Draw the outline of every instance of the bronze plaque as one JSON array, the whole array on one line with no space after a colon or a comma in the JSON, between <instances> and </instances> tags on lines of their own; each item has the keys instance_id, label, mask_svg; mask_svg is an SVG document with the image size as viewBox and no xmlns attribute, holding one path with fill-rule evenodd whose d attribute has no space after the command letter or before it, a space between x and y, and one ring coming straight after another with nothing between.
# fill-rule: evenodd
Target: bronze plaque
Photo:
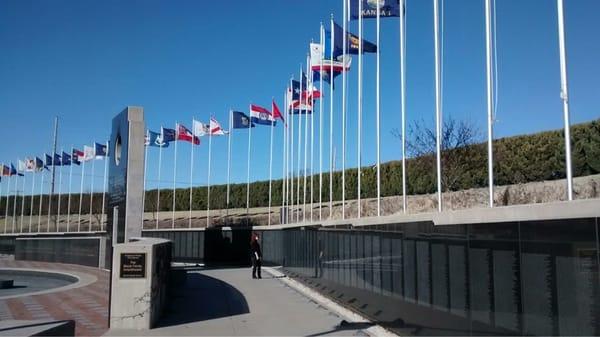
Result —
<instances>
[{"instance_id":1,"label":"bronze plaque","mask_svg":"<svg viewBox=\"0 0 600 337\"><path fill-rule=\"evenodd\" d=\"M146 253L122 253L120 260L120 278L146 278Z\"/></svg>"}]
</instances>

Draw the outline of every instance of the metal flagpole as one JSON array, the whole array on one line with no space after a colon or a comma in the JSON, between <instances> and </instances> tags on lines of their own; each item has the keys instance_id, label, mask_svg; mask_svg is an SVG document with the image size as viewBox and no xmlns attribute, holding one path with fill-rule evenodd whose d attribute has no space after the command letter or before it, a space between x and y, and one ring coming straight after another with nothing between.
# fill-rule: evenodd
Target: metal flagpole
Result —
<instances>
[{"instance_id":1,"label":"metal flagpole","mask_svg":"<svg viewBox=\"0 0 600 337\"><path fill-rule=\"evenodd\" d=\"M563 102L563 109L565 144L566 167L567 183L567 196L569 201L573 200L573 184L571 156L570 118L569 106L568 87L567 65L566 54L566 47L564 9L564 5L563 0L557 0L558 22L559 47L560 59L561 91L561 98Z\"/></svg>"},{"instance_id":2,"label":"metal flagpole","mask_svg":"<svg viewBox=\"0 0 600 337\"><path fill-rule=\"evenodd\" d=\"M346 186L345 182L346 164L346 96L346 92L347 78L345 70L342 75L343 75L342 100L342 219L345 219L345 194ZM346 0L343 0L343 55L344 65L346 60L347 48L347 36L348 8L348 4ZM332 23L332 51L333 49L334 37L333 20ZM363 1L359 1L360 4Z\"/></svg>"},{"instance_id":3,"label":"metal flagpole","mask_svg":"<svg viewBox=\"0 0 600 337\"><path fill-rule=\"evenodd\" d=\"M30 200L30 205L29 224L29 228L28 233L31 233L32 223L33 213L34 201L34 197L36 177L35 166L37 165L34 165L34 169L32 176L32 186Z\"/></svg>"},{"instance_id":4,"label":"metal flagpole","mask_svg":"<svg viewBox=\"0 0 600 337\"><path fill-rule=\"evenodd\" d=\"M282 224L286 222L285 218L287 215L286 209L287 189L287 145L287 127L284 120L284 124L282 130L282 213L284 214L280 214L280 223ZM283 101L284 107L288 108L287 107L287 100L286 93L284 93Z\"/></svg>"},{"instance_id":5,"label":"metal flagpole","mask_svg":"<svg viewBox=\"0 0 600 337\"><path fill-rule=\"evenodd\" d=\"M330 98L329 125L329 156L330 160L329 167L329 219L331 219L333 214L333 164L334 160L333 145L333 52L334 48L333 47L335 33L334 26L333 15L332 13L330 23L331 32L330 41L330 87L329 94ZM345 111L342 109L343 123L345 123ZM342 58L345 65L345 53ZM344 6L344 14L345 12L345 0L343 0ZM345 135L345 130L342 130L344 137ZM344 82L345 80L345 74L343 74ZM343 108L345 105L343 102L342 104ZM342 177L344 174L342 171ZM342 203L342 209L344 207ZM344 88L343 91L345 93Z\"/></svg>"},{"instance_id":6,"label":"metal flagpole","mask_svg":"<svg viewBox=\"0 0 600 337\"><path fill-rule=\"evenodd\" d=\"M16 227L16 213L17 205L18 187L18 177L19 177L18 173L17 173L15 181L14 188L15 191L13 201L13 214L12 225L12 229L11 233L15 233Z\"/></svg>"},{"instance_id":7,"label":"metal flagpole","mask_svg":"<svg viewBox=\"0 0 600 337\"><path fill-rule=\"evenodd\" d=\"M273 105L271 108L271 114L270 137L270 145L269 168L269 185L268 218L268 224L270 227L271 223L271 214L272 192L272 168L273 146L273 136L275 125L273 117Z\"/></svg>"},{"instance_id":8,"label":"metal flagpole","mask_svg":"<svg viewBox=\"0 0 600 337\"><path fill-rule=\"evenodd\" d=\"M7 232L8 222L9 199L10 199L9 193L10 195L10 189L12 178L12 177L9 172L7 187L6 196L5 213L5 217L4 234L8 233Z\"/></svg>"},{"instance_id":9,"label":"metal flagpole","mask_svg":"<svg viewBox=\"0 0 600 337\"><path fill-rule=\"evenodd\" d=\"M69 174L69 193L68 197L67 216L67 232L71 231L70 230L70 224L71 208L72 188L72 176L74 163L73 159L74 159L73 151L74 149L72 145L70 154L71 156L71 160Z\"/></svg>"},{"instance_id":10,"label":"metal flagpole","mask_svg":"<svg viewBox=\"0 0 600 337\"><path fill-rule=\"evenodd\" d=\"M59 185L57 209L57 214L56 227L57 233L59 230L60 219L61 211L62 188L63 182L62 183L63 178L62 165L64 161L62 157L62 156L64 152L63 148L61 148L61 159L59 171Z\"/></svg>"},{"instance_id":11,"label":"metal flagpole","mask_svg":"<svg viewBox=\"0 0 600 337\"><path fill-rule=\"evenodd\" d=\"M491 0L485 0L485 18L486 40L486 67L487 101L487 118L488 148L488 176L489 198L489 207L494 207L494 190L493 167L493 146L492 142L493 136L493 116L494 112L493 101L494 90L492 82L492 48L495 48L492 45L491 18Z\"/></svg>"},{"instance_id":12,"label":"metal flagpole","mask_svg":"<svg viewBox=\"0 0 600 337\"><path fill-rule=\"evenodd\" d=\"M406 131L406 125L405 121L406 113L406 103L405 105L406 97L406 58L405 43L406 39L405 22L405 0L400 0L400 11L401 11L399 20L400 22L400 67L401 89L401 124L402 132L401 130L402 144L402 178L403 208L403 212L407 213L407 201L406 172L406 136L405 138Z\"/></svg>"},{"instance_id":13,"label":"metal flagpole","mask_svg":"<svg viewBox=\"0 0 600 337\"><path fill-rule=\"evenodd\" d=\"M108 140L105 144L106 148L104 159L104 166L105 164L104 170L103 189L102 204L100 222L100 231L104 231L104 219L107 214L105 210L105 206L107 186L107 177L109 158L108 160L109 150L109 145ZM143 213L144 215L143 202L142 204L142 227L143 225ZM143 200L145 197L145 188L143 191ZM145 180L145 174L144 176L144 182ZM72 166L72 160L71 163Z\"/></svg>"},{"instance_id":14,"label":"metal flagpole","mask_svg":"<svg viewBox=\"0 0 600 337\"><path fill-rule=\"evenodd\" d=\"M50 230L51 213L52 199L53 195L52 193L52 189L54 186L52 180L50 182L51 184L49 192L47 218L47 227L46 232L49 232ZM51 165L53 168L54 164L54 154L52 154ZM53 176L52 174L50 178L54 177Z\"/></svg>"},{"instance_id":15,"label":"metal flagpole","mask_svg":"<svg viewBox=\"0 0 600 337\"><path fill-rule=\"evenodd\" d=\"M231 145L233 134L232 122L233 114L232 116L232 111L230 108L229 117L229 130L228 139L227 172L227 179L226 212L227 216L229 212L230 196L230 172L231 150Z\"/></svg>"},{"instance_id":16,"label":"metal flagpole","mask_svg":"<svg viewBox=\"0 0 600 337\"><path fill-rule=\"evenodd\" d=\"M143 188L144 194L143 192L142 209L142 214L146 214L145 213L146 192L147 180L147 176L148 148L150 147L149 140L150 142L149 133L149 129L147 129L146 136L145 146L144 155L144 181Z\"/></svg>"},{"instance_id":17,"label":"metal flagpole","mask_svg":"<svg viewBox=\"0 0 600 337\"><path fill-rule=\"evenodd\" d=\"M89 218L88 231L92 232L92 225L93 205L94 186L95 176L95 163L96 159L95 152L95 141L93 142L94 150L94 155L92 159L91 178L90 195L90 199Z\"/></svg>"},{"instance_id":18,"label":"metal flagpole","mask_svg":"<svg viewBox=\"0 0 600 337\"><path fill-rule=\"evenodd\" d=\"M439 7L438 0L433 0L434 4L433 6L434 12L434 40L435 46L434 50L435 58L435 98L436 120L436 157L437 177L438 211L442 212L442 195L441 172L441 112L441 87L440 67L439 34Z\"/></svg>"},{"instance_id":19,"label":"metal flagpole","mask_svg":"<svg viewBox=\"0 0 600 337\"><path fill-rule=\"evenodd\" d=\"M314 101L312 95L313 95L313 91L312 87L313 83L313 73L310 64L310 60L307 64L307 68L309 72L310 81L311 85L310 91L311 95L310 98L306 97L309 101L311 108L311 134L310 157L310 184L311 182L310 189L310 218L311 224L313 221L313 216L314 184L313 185L314 178Z\"/></svg>"},{"instance_id":20,"label":"metal flagpole","mask_svg":"<svg viewBox=\"0 0 600 337\"><path fill-rule=\"evenodd\" d=\"M300 221L300 180L301 174L300 176L301 166L301 143L302 137L301 139L302 133L302 92L303 84L302 69L302 65L300 68L300 93L298 99L299 103L298 110L298 135L297 142L298 142L297 146L298 150L297 157L297 189L296 202L297 206L296 213L296 222L299 223Z\"/></svg>"},{"instance_id":21,"label":"metal flagpole","mask_svg":"<svg viewBox=\"0 0 600 337\"><path fill-rule=\"evenodd\" d=\"M19 232L22 233L23 233L23 220L24 216L25 196L25 184L26 180L24 175L22 178L22 191L21 204L21 208L20 227Z\"/></svg>"},{"instance_id":22,"label":"metal flagpole","mask_svg":"<svg viewBox=\"0 0 600 337\"><path fill-rule=\"evenodd\" d=\"M179 126L177 121L176 124L175 142L174 159L173 181L172 209L172 228L175 228L175 209L176 195L175 197L176 191L176 184L177 162L177 149L179 134ZM192 141L193 143L193 138Z\"/></svg>"},{"instance_id":23,"label":"metal flagpole","mask_svg":"<svg viewBox=\"0 0 600 337\"><path fill-rule=\"evenodd\" d=\"M293 109L294 101L293 99L294 95L294 89L292 79L290 79L290 96L291 100L286 108L291 113L289 114L291 131L289 136L290 140L290 150L288 155L290 156L288 168L290 177L290 213L289 218L291 219L287 222L293 222L294 220L294 171L294 123L294 107Z\"/></svg>"},{"instance_id":24,"label":"metal flagpole","mask_svg":"<svg viewBox=\"0 0 600 337\"><path fill-rule=\"evenodd\" d=\"M357 99L358 97L357 108L358 114L357 119L358 123L357 134L357 187L357 217L361 218L361 180L362 150L362 110L363 96L362 98L363 90L362 82L363 68L363 17L362 13L363 7L362 8L363 1L358 1L359 14L358 27L359 40L358 63L358 90Z\"/></svg>"},{"instance_id":25,"label":"metal flagpole","mask_svg":"<svg viewBox=\"0 0 600 337\"><path fill-rule=\"evenodd\" d=\"M164 131L162 125L161 127L161 145L159 148L159 154L158 171L157 192L156 214L156 223L155 228L158 229L159 225L159 218L160 202L161 180L162 153L163 147L165 143L164 138Z\"/></svg>"},{"instance_id":26,"label":"metal flagpole","mask_svg":"<svg viewBox=\"0 0 600 337\"><path fill-rule=\"evenodd\" d=\"M7 185L6 180L7 180L6 178L4 179L5 183L1 183L1 180L0 183L0 198L2 195L2 190L4 187L4 185ZM4 233L6 233L6 229L7 223L6 225L7 217L7 213L5 210L4 217ZM8 192L7 195L5 199L5 204L8 205ZM2 169L4 168L4 164L2 163L0 167L0 169ZM0 176L2 176L2 172L0 170Z\"/></svg>"},{"instance_id":27,"label":"metal flagpole","mask_svg":"<svg viewBox=\"0 0 600 337\"><path fill-rule=\"evenodd\" d=\"M319 221L322 221L322 202L323 174L323 97L322 99L323 91L323 69L324 47L324 32L323 23L321 23L320 28L320 46L321 50L320 59L319 73L320 79L319 88L321 95L319 102L319 110L320 114L319 119Z\"/></svg>"},{"instance_id":28,"label":"metal flagpole","mask_svg":"<svg viewBox=\"0 0 600 337\"><path fill-rule=\"evenodd\" d=\"M55 182L56 166L54 162L57 147L58 129L58 118L56 115L55 120L53 141L52 156L52 161L53 165L52 165L50 193L48 194L50 195L49 200L49 209L48 216L49 214L48 220L50 221L50 212L52 204L52 199L54 194L55 188ZM48 224L48 232L50 223L49 221ZM57 223L56 224L58 227Z\"/></svg>"},{"instance_id":29,"label":"metal flagpole","mask_svg":"<svg viewBox=\"0 0 600 337\"><path fill-rule=\"evenodd\" d=\"M248 140L247 161L247 181L246 202L246 220L248 224L249 218L249 209L250 187L250 175L251 143L251 138L252 122L250 118L249 122L248 129ZM250 105L250 109L251 111L251 107Z\"/></svg>"},{"instance_id":30,"label":"metal flagpole","mask_svg":"<svg viewBox=\"0 0 600 337\"><path fill-rule=\"evenodd\" d=\"M38 234L40 232L41 222L42 207L43 199L43 189L44 183L45 173L46 172L42 171L42 180L40 186L40 196L38 204L39 203L38 208L39 206L38 213L38 226L37 230Z\"/></svg>"},{"instance_id":31,"label":"metal flagpole","mask_svg":"<svg viewBox=\"0 0 600 337\"><path fill-rule=\"evenodd\" d=\"M82 207L83 197L82 199L83 193L84 182L85 170L85 165L86 161L83 161L82 164L81 178L80 189L79 205L78 218L78 230L76 231L80 232L81 230L81 217ZM85 160L85 156L84 154L84 158Z\"/></svg>"},{"instance_id":32,"label":"metal flagpole","mask_svg":"<svg viewBox=\"0 0 600 337\"><path fill-rule=\"evenodd\" d=\"M192 226L192 211L193 189L193 177L194 155L194 138L192 138L191 154L190 167L190 178L189 199L189 222L188 227L191 228ZM192 121L192 128L194 128L195 120L194 118ZM192 137L196 137L194 131Z\"/></svg>"},{"instance_id":33,"label":"metal flagpole","mask_svg":"<svg viewBox=\"0 0 600 337\"><path fill-rule=\"evenodd\" d=\"M209 124L209 144L208 165L208 176L207 180L208 184L207 191L207 228L211 227L210 226L210 200L211 178L211 169L212 147L212 140L213 136L212 133L212 129Z\"/></svg>"},{"instance_id":34,"label":"metal flagpole","mask_svg":"<svg viewBox=\"0 0 600 337\"><path fill-rule=\"evenodd\" d=\"M381 5L379 1L377 3L376 28L376 38L377 42L376 59L376 135L376 144L377 151L376 155L377 159L377 216L381 216L381 168L380 145L381 138L380 133L380 123L381 119L380 114L380 47L381 49L380 40L380 17Z\"/></svg>"},{"instance_id":35,"label":"metal flagpole","mask_svg":"<svg viewBox=\"0 0 600 337\"><path fill-rule=\"evenodd\" d=\"M308 86L312 85L309 81L309 75L307 71L306 78L307 76L306 86L306 90L304 102L305 106L304 125L304 170L303 195L303 222L306 222L306 208L307 186L307 164L308 142L308 112L309 114L308 105L308 92L312 89ZM310 67L310 60L307 56L307 69Z\"/></svg>"}]
</instances>

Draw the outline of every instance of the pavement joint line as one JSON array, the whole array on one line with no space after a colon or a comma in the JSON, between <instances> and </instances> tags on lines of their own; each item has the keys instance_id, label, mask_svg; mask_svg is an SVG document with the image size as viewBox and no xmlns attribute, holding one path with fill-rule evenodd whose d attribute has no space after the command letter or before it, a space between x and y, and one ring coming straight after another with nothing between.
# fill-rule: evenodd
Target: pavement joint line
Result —
<instances>
[{"instance_id":1,"label":"pavement joint line","mask_svg":"<svg viewBox=\"0 0 600 337\"><path fill-rule=\"evenodd\" d=\"M274 277L277 278L291 288L296 291L330 311L352 323L371 323L372 321L365 317L340 305L336 302L322 295L316 291L289 277L272 267L261 267ZM400 336L390 331L379 325L376 324L366 329L361 329L370 336L375 337L398 337Z\"/></svg>"}]
</instances>

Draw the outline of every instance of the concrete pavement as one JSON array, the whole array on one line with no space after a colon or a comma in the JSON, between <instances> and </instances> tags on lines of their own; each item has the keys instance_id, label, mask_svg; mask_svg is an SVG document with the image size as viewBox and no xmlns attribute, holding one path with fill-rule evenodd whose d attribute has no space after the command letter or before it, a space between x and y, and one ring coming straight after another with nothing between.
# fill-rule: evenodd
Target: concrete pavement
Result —
<instances>
[{"instance_id":1,"label":"concrete pavement","mask_svg":"<svg viewBox=\"0 0 600 337\"><path fill-rule=\"evenodd\" d=\"M252 280L249 268L232 268L228 269L206 269L188 270L187 277L180 286L175 287L168 310L156 329L148 330L110 330L106 335L117 336L147 335L228 336L325 336L329 335L366 336L364 329L371 327L370 323L344 323L343 318L282 282L280 278L263 271L263 279Z\"/></svg>"}]
</instances>

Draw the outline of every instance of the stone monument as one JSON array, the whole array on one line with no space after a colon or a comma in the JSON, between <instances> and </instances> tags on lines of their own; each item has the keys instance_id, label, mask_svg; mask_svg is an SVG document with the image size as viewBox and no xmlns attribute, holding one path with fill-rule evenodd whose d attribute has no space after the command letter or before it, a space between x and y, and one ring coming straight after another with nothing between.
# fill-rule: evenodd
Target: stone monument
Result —
<instances>
[{"instance_id":1,"label":"stone monument","mask_svg":"<svg viewBox=\"0 0 600 337\"><path fill-rule=\"evenodd\" d=\"M109 147L109 166L107 202L107 230L108 236L107 241L108 251L112 251L112 247L117 244L128 242L135 237L141 237L143 218L144 170L144 156L145 128L143 112L143 108L130 106L113 118ZM113 254L107 254L107 267L111 264Z\"/></svg>"}]
</instances>

